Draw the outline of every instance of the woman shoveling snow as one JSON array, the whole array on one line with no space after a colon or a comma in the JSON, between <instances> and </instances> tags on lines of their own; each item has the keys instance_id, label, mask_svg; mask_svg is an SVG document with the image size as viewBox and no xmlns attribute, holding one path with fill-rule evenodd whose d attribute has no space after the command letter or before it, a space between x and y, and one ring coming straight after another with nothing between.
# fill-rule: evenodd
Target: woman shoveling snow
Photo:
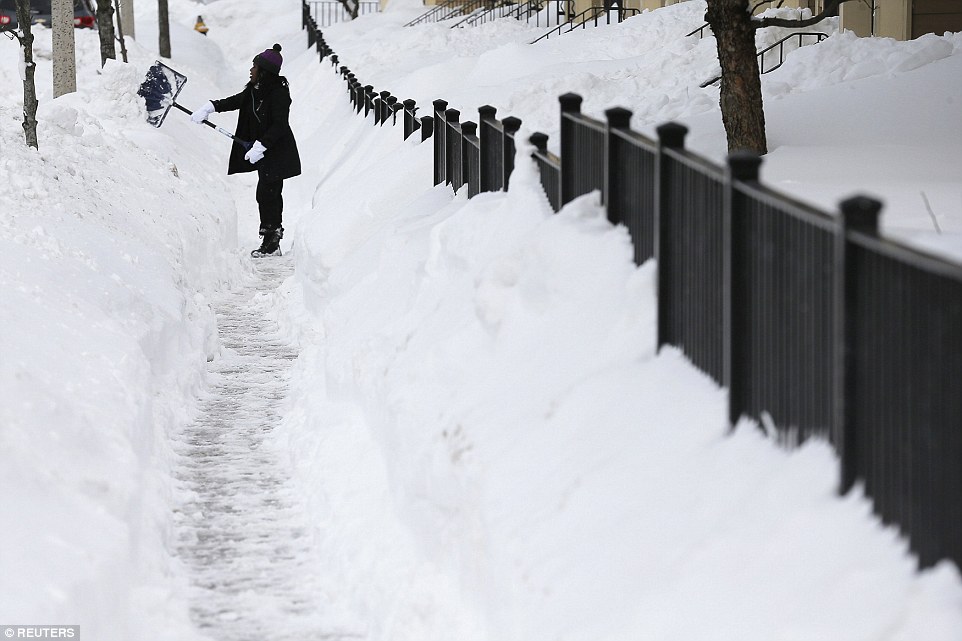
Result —
<instances>
[{"instance_id":1,"label":"woman shoveling snow","mask_svg":"<svg viewBox=\"0 0 962 641\"><path fill-rule=\"evenodd\" d=\"M192 113L191 120L201 125L212 112L240 110L234 138L254 141L250 149L246 151L238 145L232 145L228 165L228 174L258 170L256 195L260 216L259 234L263 237L261 247L251 252L254 257L280 255L280 241L283 236L282 218L283 206L282 190L284 180L301 174L301 165L295 139L289 123L291 98L287 79L279 75L282 63L281 45L275 45L254 57L250 73L250 81L240 93L224 99L210 101Z\"/></svg>"}]
</instances>

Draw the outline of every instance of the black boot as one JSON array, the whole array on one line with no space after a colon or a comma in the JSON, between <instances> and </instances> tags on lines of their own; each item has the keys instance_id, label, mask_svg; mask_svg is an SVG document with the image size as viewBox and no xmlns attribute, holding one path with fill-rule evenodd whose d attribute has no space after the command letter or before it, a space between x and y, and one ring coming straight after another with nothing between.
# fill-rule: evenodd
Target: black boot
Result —
<instances>
[{"instance_id":1,"label":"black boot","mask_svg":"<svg viewBox=\"0 0 962 641\"><path fill-rule=\"evenodd\" d=\"M283 236L283 228L266 228L264 232L262 244L259 248L251 252L252 257L256 258L270 256L282 256L279 245L280 241Z\"/></svg>"}]
</instances>

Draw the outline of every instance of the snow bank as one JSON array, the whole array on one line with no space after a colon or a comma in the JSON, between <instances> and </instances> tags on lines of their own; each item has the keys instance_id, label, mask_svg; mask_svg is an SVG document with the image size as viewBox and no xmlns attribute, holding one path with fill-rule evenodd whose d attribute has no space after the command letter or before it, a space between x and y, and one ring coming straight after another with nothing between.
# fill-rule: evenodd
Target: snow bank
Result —
<instances>
[{"instance_id":1,"label":"snow bank","mask_svg":"<svg viewBox=\"0 0 962 641\"><path fill-rule=\"evenodd\" d=\"M292 413L280 435L290 452L312 515L327 589L372 640L479 639L825 639L829 640L956 639L962 629L962 588L957 569L948 562L921 574L895 531L881 526L858 491L841 500L834 493L837 463L828 445L817 441L787 453L748 423L727 435L725 394L672 349L654 352L653 262L635 269L625 230L609 226L592 194L553 216L523 148L508 192L453 199L445 187L423 188L430 179L431 149L353 117L344 98L325 102L311 147L327 150L317 156L314 211L297 225L297 273L284 289L290 316L287 321L304 346L295 376ZM329 71L317 91L337 97L341 82Z\"/></svg>"},{"instance_id":2,"label":"snow bank","mask_svg":"<svg viewBox=\"0 0 962 641\"><path fill-rule=\"evenodd\" d=\"M234 204L217 171L205 169L207 150L180 150L166 131L150 129L136 91L152 58L130 40L132 65L111 62L99 72L99 42L95 33L77 30L79 92L50 100L50 31L37 31L40 152L25 146L20 122L22 107L15 45L0 45L0 231L0 328L0 502L4 507L4 526L0 530L0 622L13 623L79 624L85 637L107 640L200 638L188 621L183 595L184 577L169 553L172 502L179 490L168 474L172 456L166 433L188 421L207 358L216 348L215 326L204 293L242 276L235 254Z\"/></svg>"}]
</instances>

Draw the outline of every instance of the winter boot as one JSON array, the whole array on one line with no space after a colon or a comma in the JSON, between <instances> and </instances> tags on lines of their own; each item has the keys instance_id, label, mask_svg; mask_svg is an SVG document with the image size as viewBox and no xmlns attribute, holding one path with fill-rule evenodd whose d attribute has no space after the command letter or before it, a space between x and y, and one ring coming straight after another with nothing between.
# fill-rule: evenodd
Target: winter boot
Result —
<instances>
[{"instance_id":1,"label":"winter boot","mask_svg":"<svg viewBox=\"0 0 962 641\"><path fill-rule=\"evenodd\" d=\"M261 246L257 249L251 252L252 257L259 258L269 256L282 256L279 244L283 234L282 228L272 229L274 228L266 228Z\"/></svg>"}]
</instances>

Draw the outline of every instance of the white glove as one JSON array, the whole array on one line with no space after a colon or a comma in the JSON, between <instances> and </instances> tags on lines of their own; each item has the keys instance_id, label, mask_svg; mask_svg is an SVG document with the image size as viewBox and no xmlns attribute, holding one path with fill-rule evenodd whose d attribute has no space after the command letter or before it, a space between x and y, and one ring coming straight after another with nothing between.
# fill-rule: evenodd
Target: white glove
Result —
<instances>
[{"instance_id":1,"label":"white glove","mask_svg":"<svg viewBox=\"0 0 962 641\"><path fill-rule=\"evenodd\" d=\"M251 164L255 164L263 158L266 149L259 141L255 141L250 149L245 155L245 159L249 161Z\"/></svg>"},{"instance_id":2,"label":"white glove","mask_svg":"<svg viewBox=\"0 0 962 641\"><path fill-rule=\"evenodd\" d=\"M190 117L192 121L197 124L202 124L210 114L215 112L215 107L209 100L207 103L193 112Z\"/></svg>"}]
</instances>

